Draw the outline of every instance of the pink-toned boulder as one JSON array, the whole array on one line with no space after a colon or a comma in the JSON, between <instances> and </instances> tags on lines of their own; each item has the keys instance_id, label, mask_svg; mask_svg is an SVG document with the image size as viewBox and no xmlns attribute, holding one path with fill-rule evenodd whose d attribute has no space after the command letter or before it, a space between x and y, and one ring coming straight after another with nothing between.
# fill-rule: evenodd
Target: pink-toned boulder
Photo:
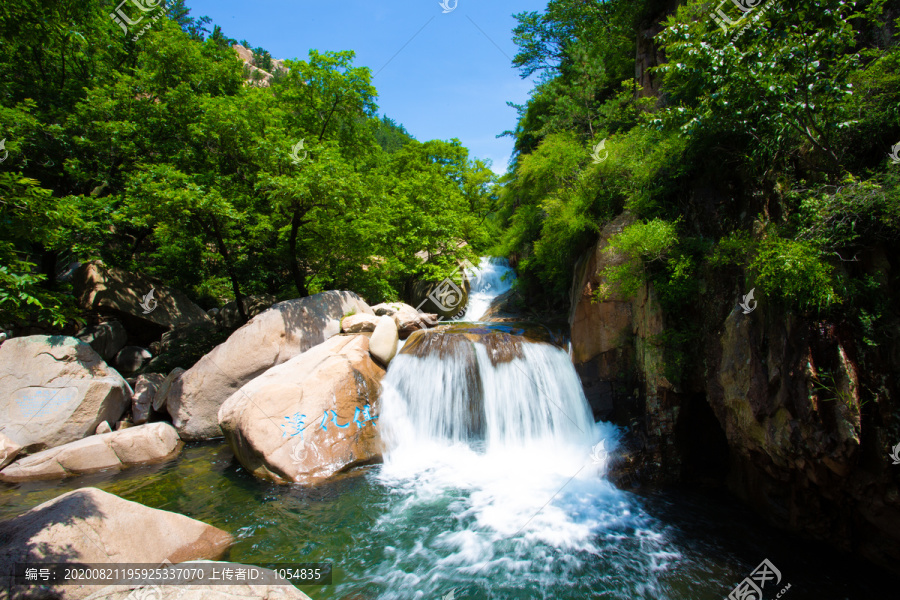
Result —
<instances>
[{"instance_id":1,"label":"pink-toned boulder","mask_svg":"<svg viewBox=\"0 0 900 600\"><path fill-rule=\"evenodd\" d=\"M166 561L177 563L191 560L220 558L233 542L232 536L225 531L179 514L147 507L94 488L81 488L48 501L15 518L0 522L0 572L11 573L15 563L142 563L158 565ZM100 586L52 586L42 595L25 595L26 588L13 587L10 591L10 598L25 597L55 598L65 600L79 600L99 591Z\"/></svg>"},{"instance_id":2,"label":"pink-toned boulder","mask_svg":"<svg viewBox=\"0 0 900 600\"><path fill-rule=\"evenodd\" d=\"M380 381L386 371L369 356L369 339L363 335L335 337L252 380L229 398L219 410L219 422L227 440L241 464L255 474L278 482L316 483L353 466L378 460L381 454L381 441L377 426L377 401Z\"/></svg>"},{"instance_id":3,"label":"pink-toned boulder","mask_svg":"<svg viewBox=\"0 0 900 600\"><path fill-rule=\"evenodd\" d=\"M166 398L167 408L180 435L185 441L216 438L222 436L217 417L219 409L225 400L241 387L272 367L285 362L340 333L340 322L343 316L351 312L371 314L371 309L356 293L344 291L329 291L317 295L278 303L252 319L172 383Z\"/></svg>"},{"instance_id":4,"label":"pink-toned boulder","mask_svg":"<svg viewBox=\"0 0 900 600\"><path fill-rule=\"evenodd\" d=\"M351 334L367 332L373 332L378 322L378 317L364 313L345 317L341 321L342 332Z\"/></svg>"},{"instance_id":5,"label":"pink-toned boulder","mask_svg":"<svg viewBox=\"0 0 900 600\"><path fill-rule=\"evenodd\" d=\"M133 465L166 460L175 457L183 446L171 424L159 422L93 436L40 452L20 459L0 471L0 480L10 482L44 479L59 478L107 469L118 469Z\"/></svg>"},{"instance_id":6,"label":"pink-toned boulder","mask_svg":"<svg viewBox=\"0 0 900 600\"><path fill-rule=\"evenodd\" d=\"M0 345L0 432L21 447L23 452L30 453L57 446L94 434L97 427L103 421L116 422L126 410L131 398L130 387L117 371L110 368L90 345L73 337L36 335L11 339Z\"/></svg>"}]
</instances>

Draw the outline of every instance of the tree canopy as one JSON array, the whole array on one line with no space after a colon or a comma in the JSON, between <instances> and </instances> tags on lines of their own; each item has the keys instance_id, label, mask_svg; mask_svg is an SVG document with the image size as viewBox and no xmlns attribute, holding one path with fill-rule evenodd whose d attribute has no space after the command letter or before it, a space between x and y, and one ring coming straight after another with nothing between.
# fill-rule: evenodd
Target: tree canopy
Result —
<instances>
[{"instance_id":1,"label":"tree canopy","mask_svg":"<svg viewBox=\"0 0 900 600\"><path fill-rule=\"evenodd\" d=\"M285 299L333 288L354 289L371 301L396 300L410 277L443 277L461 258L471 258L489 242L484 215L496 201L495 176L455 140L419 142L387 116L379 116L370 69L354 65L354 52L309 52L308 58L284 61L287 72L267 86L250 85L230 39L207 18L193 19L182 1L171 3L142 35L126 34L110 16L110 3L102 1L26 0L0 6L0 40L6 50L0 57L0 124L9 156L0 167L0 279L0 323L63 325L78 316L68 288L56 275L69 262L101 258L106 264L157 277L186 292L205 308L237 299L241 312L246 295L264 293ZM270 53L253 48L255 65L267 71L274 67Z\"/></svg>"}]
</instances>

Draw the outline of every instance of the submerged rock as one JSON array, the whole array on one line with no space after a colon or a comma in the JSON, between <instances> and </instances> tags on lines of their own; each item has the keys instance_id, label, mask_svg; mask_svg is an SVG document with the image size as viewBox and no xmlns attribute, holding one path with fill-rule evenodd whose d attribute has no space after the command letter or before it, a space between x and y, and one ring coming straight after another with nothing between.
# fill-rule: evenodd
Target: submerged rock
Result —
<instances>
[{"instance_id":1,"label":"submerged rock","mask_svg":"<svg viewBox=\"0 0 900 600\"><path fill-rule=\"evenodd\" d=\"M55 336L30 336L10 339L0 347L0 431L27 452L38 451L81 439L93 433L102 421L116 422L126 410L131 398L131 389L119 373L108 367L97 352L87 344L73 337Z\"/></svg>"},{"instance_id":2,"label":"submerged rock","mask_svg":"<svg viewBox=\"0 0 900 600\"><path fill-rule=\"evenodd\" d=\"M379 460L382 451L377 422L377 397L380 382L385 372L369 355L369 339L363 335L335 337L280 365L273 367L241 388L225 401L218 413L220 427L240 463L255 475L279 482L315 483L353 466Z\"/></svg>"},{"instance_id":3,"label":"submerged rock","mask_svg":"<svg viewBox=\"0 0 900 600\"><path fill-rule=\"evenodd\" d=\"M441 326L429 331L421 331L413 333L403 346L402 353L417 356L421 358L434 354L442 359L458 358L468 355L466 348L475 343L484 344L492 364L506 363L523 356L521 349L522 344L542 342L556 344L560 341L546 328L535 326L522 327L510 324L483 324L455 323Z\"/></svg>"}]
</instances>

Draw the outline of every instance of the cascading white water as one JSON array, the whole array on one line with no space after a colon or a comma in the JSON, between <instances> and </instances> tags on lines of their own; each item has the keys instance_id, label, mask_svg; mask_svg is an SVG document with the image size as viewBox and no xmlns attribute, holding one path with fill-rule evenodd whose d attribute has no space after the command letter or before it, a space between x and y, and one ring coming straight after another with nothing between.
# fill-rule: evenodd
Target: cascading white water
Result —
<instances>
[{"instance_id":1,"label":"cascading white water","mask_svg":"<svg viewBox=\"0 0 900 600\"><path fill-rule=\"evenodd\" d=\"M371 577L390 592L380 598L439 598L459 587L459 598L493 597L494 589L542 591L595 570L589 580L576 584L589 590L598 572L617 580L620 572L664 570L674 556L666 553L648 518L621 492L605 479L607 453L591 449L602 439L610 452L616 446L617 430L609 424L595 423L568 353L552 344L527 340L498 325L477 326L460 324L429 331L394 358L382 383L380 424L387 451L378 479L395 497L373 527L374 534L394 537L385 562L372 568ZM491 300L511 287L508 264L484 259L475 276L466 315L477 319L487 310ZM653 577L641 577L637 586L624 579L612 598L660 597ZM522 595L499 594L498 598L539 597L529 593Z\"/></svg>"},{"instance_id":2,"label":"cascading white water","mask_svg":"<svg viewBox=\"0 0 900 600\"><path fill-rule=\"evenodd\" d=\"M465 313L459 320L472 322L480 320L489 308L492 301L498 296L510 290L515 280L515 273L506 259L494 257L482 257L478 266L467 271L470 283L469 298Z\"/></svg>"}]
</instances>

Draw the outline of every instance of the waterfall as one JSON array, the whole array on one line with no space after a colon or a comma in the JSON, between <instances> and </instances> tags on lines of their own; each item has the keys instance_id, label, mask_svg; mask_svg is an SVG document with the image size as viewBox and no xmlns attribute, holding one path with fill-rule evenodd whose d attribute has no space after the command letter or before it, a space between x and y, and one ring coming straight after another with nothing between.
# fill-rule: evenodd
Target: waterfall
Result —
<instances>
[{"instance_id":1,"label":"waterfall","mask_svg":"<svg viewBox=\"0 0 900 600\"><path fill-rule=\"evenodd\" d=\"M578 377L566 351L546 343L532 342L518 336L460 324L426 332L393 360L382 384L380 419L386 450L380 477L387 487L409 496L403 503L408 508L466 494L467 500L454 502L454 511L463 522L473 521L456 532L447 532L447 543L470 560L487 560L506 536L524 535L530 542L515 551L530 557L535 542L566 549L593 549L592 537L599 522L623 519L624 504L599 516L587 505L573 511L571 504L603 499L601 506L621 494L605 480L606 454L591 456L592 446L606 439L606 449L613 449L617 433L611 425L594 423ZM470 547L474 535L480 538L480 550Z\"/></svg>"},{"instance_id":2,"label":"waterfall","mask_svg":"<svg viewBox=\"0 0 900 600\"><path fill-rule=\"evenodd\" d=\"M605 480L608 451L614 451L618 434L614 425L595 423L567 350L523 334L527 328L498 324L454 323L414 334L390 365L382 384L379 421L385 446L384 463L376 476L392 496L387 509L373 526L373 533L392 536L386 562L370 570L372 579L392 591L380 597L388 599L445 597L454 588L460 586L460 597L485 597L496 581L524 583L532 591L579 579L587 565L618 580L620 572L663 570L668 559L651 522L628 497ZM484 313L491 298L509 289L508 264L484 259L473 280L467 314ZM625 581L614 598L659 597L656 583L644 577L638 585Z\"/></svg>"},{"instance_id":3,"label":"waterfall","mask_svg":"<svg viewBox=\"0 0 900 600\"><path fill-rule=\"evenodd\" d=\"M466 270L470 283L469 298L465 312L460 321L478 321L488 310L492 301L498 296L510 290L515 280L515 273L506 259L494 257L482 257L478 266Z\"/></svg>"}]
</instances>

